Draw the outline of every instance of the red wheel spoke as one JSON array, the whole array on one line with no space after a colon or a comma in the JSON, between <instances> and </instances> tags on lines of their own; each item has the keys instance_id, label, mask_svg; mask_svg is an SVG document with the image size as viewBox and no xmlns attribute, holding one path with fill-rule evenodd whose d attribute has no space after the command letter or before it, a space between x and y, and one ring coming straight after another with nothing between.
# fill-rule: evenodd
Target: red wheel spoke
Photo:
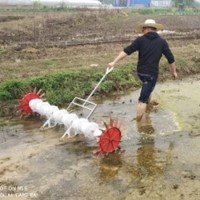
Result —
<instances>
[{"instance_id":1,"label":"red wheel spoke","mask_svg":"<svg viewBox=\"0 0 200 200\"><path fill-rule=\"evenodd\" d=\"M100 136L98 144L99 144L98 150L99 149L101 149L101 153L103 154L107 154L112 152L117 149L121 140L121 131L116 127L113 127L109 128L103 131L102 135Z\"/></svg>"}]
</instances>

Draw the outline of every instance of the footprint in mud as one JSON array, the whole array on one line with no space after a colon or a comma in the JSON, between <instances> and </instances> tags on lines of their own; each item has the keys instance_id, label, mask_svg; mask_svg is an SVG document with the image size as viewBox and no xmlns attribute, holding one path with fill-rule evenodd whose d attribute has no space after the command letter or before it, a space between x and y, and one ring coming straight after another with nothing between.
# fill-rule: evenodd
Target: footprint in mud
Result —
<instances>
[{"instance_id":1,"label":"footprint in mud","mask_svg":"<svg viewBox=\"0 0 200 200\"><path fill-rule=\"evenodd\" d=\"M26 158L30 159L37 155L37 153L32 153Z\"/></svg>"},{"instance_id":2,"label":"footprint in mud","mask_svg":"<svg viewBox=\"0 0 200 200\"><path fill-rule=\"evenodd\" d=\"M5 168L4 168L0 170L0 176L2 176L6 173L7 169Z\"/></svg>"},{"instance_id":3,"label":"footprint in mud","mask_svg":"<svg viewBox=\"0 0 200 200\"><path fill-rule=\"evenodd\" d=\"M8 162L11 158L10 157L7 157L0 159L0 165L6 162L7 160Z\"/></svg>"},{"instance_id":4,"label":"footprint in mud","mask_svg":"<svg viewBox=\"0 0 200 200\"><path fill-rule=\"evenodd\" d=\"M19 165L18 164L14 165L10 164L12 165L7 165L3 167L0 171L0 176L5 176L5 178L8 174L12 176L12 173L20 172L24 172L23 173L28 171L28 170L25 166Z\"/></svg>"},{"instance_id":5,"label":"footprint in mud","mask_svg":"<svg viewBox=\"0 0 200 200\"><path fill-rule=\"evenodd\" d=\"M6 161L8 161L12 158L8 157L6 157L1 159L0 160L0 165L2 165L6 163ZM8 168L4 167L2 168L1 166L0 175L4 175L7 169Z\"/></svg>"},{"instance_id":6,"label":"footprint in mud","mask_svg":"<svg viewBox=\"0 0 200 200\"><path fill-rule=\"evenodd\" d=\"M28 143L29 144L38 142L38 140L34 139L28 139L24 141L24 143Z\"/></svg>"},{"instance_id":7,"label":"footprint in mud","mask_svg":"<svg viewBox=\"0 0 200 200\"><path fill-rule=\"evenodd\" d=\"M8 174L6 173L11 173L22 172L27 171L27 168L22 165L17 164L19 163L14 163L14 162L11 157L3 157L5 158L1 158L0 161L0 167L1 165L0 174L2 176ZM33 156L32 154L31 156Z\"/></svg>"}]
</instances>

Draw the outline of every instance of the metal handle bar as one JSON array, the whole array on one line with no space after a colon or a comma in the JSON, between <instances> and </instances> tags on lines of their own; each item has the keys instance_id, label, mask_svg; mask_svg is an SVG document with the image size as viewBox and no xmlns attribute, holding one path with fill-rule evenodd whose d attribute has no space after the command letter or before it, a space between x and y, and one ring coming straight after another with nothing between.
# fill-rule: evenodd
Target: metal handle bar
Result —
<instances>
[{"instance_id":1,"label":"metal handle bar","mask_svg":"<svg viewBox=\"0 0 200 200\"><path fill-rule=\"evenodd\" d=\"M106 76L106 75L112 71L114 67L107 67L105 74L103 76L99 82L95 87L88 97L87 97L86 101L88 101L93 94L99 86Z\"/></svg>"},{"instance_id":2,"label":"metal handle bar","mask_svg":"<svg viewBox=\"0 0 200 200\"><path fill-rule=\"evenodd\" d=\"M106 75L112 71L114 67L107 67L106 71Z\"/></svg>"}]
</instances>

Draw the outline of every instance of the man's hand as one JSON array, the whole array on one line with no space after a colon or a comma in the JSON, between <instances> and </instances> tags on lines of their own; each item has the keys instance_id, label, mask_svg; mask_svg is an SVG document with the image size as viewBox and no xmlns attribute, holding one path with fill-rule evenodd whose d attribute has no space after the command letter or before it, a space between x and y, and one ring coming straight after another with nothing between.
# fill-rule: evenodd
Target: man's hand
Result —
<instances>
[{"instance_id":1,"label":"man's hand","mask_svg":"<svg viewBox=\"0 0 200 200\"><path fill-rule=\"evenodd\" d=\"M178 76L176 72L174 72L173 71L172 76L174 80L178 78Z\"/></svg>"},{"instance_id":2,"label":"man's hand","mask_svg":"<svg viewBox=\"0 0 200 200\"><path fill-rule=\"evenodd\" d=\"M113 68L115 66L115 62L110 62L109 64L108 62L108 67L111 68Z\"/></svg>"},{"instance_id":3,"label":"man's hand","mask_svg":"<svg viewBox=\"0 0 200 200\"><path fill-rule=\"evenodd\" d=\"M118 56L114 59L114 61L109 63L108 66L110 68L115 66L120 60L124 59L127 55L124 51L121 51Z\"/></svg>"},{"instance_id":4,"label":"man's hand","mask_svg":"<svg viewBox=\"0 0 200 200\"><path fill-rule=\"evenodd\" d=\"M172 76L173 79L177 79L178 76L176 70L176 66L175 62L174 62L170 64L170 68Z\"/></svg>"}]
</instances>

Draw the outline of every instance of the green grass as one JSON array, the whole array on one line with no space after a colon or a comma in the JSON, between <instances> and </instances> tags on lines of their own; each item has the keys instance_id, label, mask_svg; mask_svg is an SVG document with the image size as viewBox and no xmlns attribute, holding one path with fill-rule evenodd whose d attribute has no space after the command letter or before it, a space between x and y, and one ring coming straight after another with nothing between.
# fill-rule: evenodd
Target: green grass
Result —
<instances>
[{"instance_id":1,"label":"green grass","mask_svg":"<svg viewBox=\"0 0 200 200\"><path fill-rule=\"evenodd\" d=\"M0 56L6 54L7 53L7 49L0 46Z\"/></svg>"},{"instance_id":2,"label":"green grass","mask_svg":"<svg viewBox=\"0 0 200 200\"><path fill-rule=\"evenodd\" d=\"M39 76L27 79L13 80L5 81L0 84L0 104L5 104L5 102L15 101L21 98L22 95L34 88L41 89L45 92L45 97L49 103L59 106L71 102L75 96L79 97L84 98L90 94L92 90L95 86L100 80L105 72L99 69L97 73L95 68L90 70L86 69L84 70L70 70L49 74L43 76ZM96 95L100 94L105 95L111 94L112 92L138 86L138 82L136 80L135 75L132 69L132 66L127 66L124 68L118 68L113 71L113 73L109 74L100 86Z\"/></svg>"},{"instance_id":3,"label":"green grass","mask_svg":"<svg viewBox=\"0 0 200 200\"><path fill-rule=\"evenodd\" d=\"M63 64L64 63L61 59L57 58L53 58L51 59L47 59L41 60L40 65L44 66L42 67L47 67L48 68L54 66L59 66Z\"/></svg>"},{"instance_id":4,"label":"green grass","mask_svg":"<svg viewBox=\"0 0 200 200\"><path fill-rule=\"evenodd\" d=\"M60 6L62 7L52 6L44 6L36 3L36 4L29 6L24 6L20 5L16 6L1 6L0 11L1 12L11 12L22 13L43 12L60 12L58 13L65 12L72 12L82 10L88 10L92 11L91 9L83 8L71 8L66 5ZM130 14L130 13L134 15L136 14L149 15L147 14L166 15L198 15L200 14L200 10L198 9L194 9L190 7L187 7L182 10L181 10L178 8L173 8L175 7L169 8L153 8L155 7L143 8L132 7L126 8L128 7L124 7L120 9ZM116 14L115 19L119 18L121 14L120 12L118 16L118 14ZM111 11L110 9L108 12ZM109 3L110 5L110 0Z\"/></svg>"}]
</instances>

